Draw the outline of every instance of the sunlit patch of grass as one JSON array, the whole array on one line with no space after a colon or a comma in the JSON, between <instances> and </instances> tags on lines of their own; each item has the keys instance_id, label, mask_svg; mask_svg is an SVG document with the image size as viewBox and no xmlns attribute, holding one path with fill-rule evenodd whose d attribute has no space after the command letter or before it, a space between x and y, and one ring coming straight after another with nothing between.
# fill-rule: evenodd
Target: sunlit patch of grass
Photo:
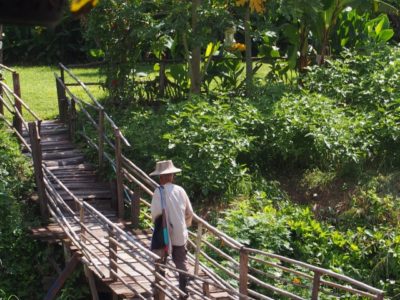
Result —
<instances>
[{"instance_id":1,"label":"sunlit patch of grass","mask_svg":"<svg viewBox=\"0 0 400 300\"><path fill-rule=\"evenodd\" d=\"M57 66L46 66L24 67L17 66L19 67L13 67L20 75L21 94L22 98L33 111L43 120L56 118L58 115L58 107L56 86L54 73L60 74ZM101 79L97 68L86 68L84 69L73 69L73 73L78 76L81 81L86 82L100 82ZM105 97L106 93L100 86L88 86L91 93L97 98ZM70 87L71 90L76 96L86 100L85 93L80 87ZM5 72L6 83L12 88L12 81L10 72ZM67 82L75 82L66 73L65 77ZM28 120L33 120L27 113L25 118Z\"/></svg>"}]
</instances>

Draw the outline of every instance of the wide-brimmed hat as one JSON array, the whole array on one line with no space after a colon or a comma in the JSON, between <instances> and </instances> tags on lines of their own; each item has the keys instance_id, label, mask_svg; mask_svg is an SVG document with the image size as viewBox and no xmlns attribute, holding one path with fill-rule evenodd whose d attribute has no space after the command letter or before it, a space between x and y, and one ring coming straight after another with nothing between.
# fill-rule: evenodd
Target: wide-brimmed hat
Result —
<instances>
[{"instance_id":1,"label":"wide-brimmed hat","mask_svg":"<svg viewBox=\"0 0 400 300\"><path fill-rule=\"evenodd\" d=\"M153 176L167 174L177 173L183 171L180 169L175 167L172 161L173 160L167 160L163 161L160 161L156 162L156 167L154 172L150 173L150 176Z\"/></svg>"}]
</instances>

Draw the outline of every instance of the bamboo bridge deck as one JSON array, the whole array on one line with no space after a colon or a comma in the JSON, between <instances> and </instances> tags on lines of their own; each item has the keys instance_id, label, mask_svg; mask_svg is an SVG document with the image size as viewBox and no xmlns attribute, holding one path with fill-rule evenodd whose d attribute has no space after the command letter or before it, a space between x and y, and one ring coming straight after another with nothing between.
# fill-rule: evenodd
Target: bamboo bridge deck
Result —
<instances>
[{"instance_id":1,"label":"bamboo bridge deck","mask_svg":"<svg viewBox=\"0 0 400 300\"><path fill-rule=\"evenodd\" d=\"M151 231L151 219L148 212L153 191L158 185L150 177L123 154L123 147L131 146L114 122L81 81L67 68L60 63L60 75L55 74L59 112L59 120L42 121L21 98L18 72L0 64L0 70L11 72L13 81L12 89L0 77L0 117L19 139L26 154L32 158L43 226L32 230L33 236L51 242L61 243L70 254L65 267L46 295L45 300L54 299L65 281L79 263L83 263L93 300L99 299L97 288L100 282L112 292L113 299L177 299L185 294L178 288L177 276L179 272L169 260L166 265L158 263L160 257L149 250ZM190 299L289 299L304 300L331 299L340 297L384 300L384 292L345 275L258 249L254 249L239 243L195 214L193 230L189 232L188 251L190 270L185 274L190 278L188 291ZM82 149L83 145L94 149L97 154L97 163L89 163ZM71 86L82 88L89 98L86 102L72 93ZM104 170L113 175L113 181L105 180ZM65 74L75 82L69 84L65 79ZM25 120L24 113L29 113L30 123ZM87 127L92 127L92 134L88 133ZM79 145L73 142L79 137ZM79 114L81 122L76 122Z\"/></svg>"}]
</instances>

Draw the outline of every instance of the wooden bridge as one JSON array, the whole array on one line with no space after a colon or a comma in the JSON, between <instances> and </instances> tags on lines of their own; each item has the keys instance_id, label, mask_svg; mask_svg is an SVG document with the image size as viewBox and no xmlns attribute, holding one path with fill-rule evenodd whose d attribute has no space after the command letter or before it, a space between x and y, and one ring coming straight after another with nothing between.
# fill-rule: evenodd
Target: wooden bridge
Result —
<instances>
[{"instance_id":1,"label":"wooden bridge","mask_svg":"<svg viewBox=\"0 0 400 300\"><path fill-rule=\"evenodd\" d=\"M55 74L60 119L43 121L21 99L19 76L13 69L0 65L0 71L12 73L13 87L8 87L5 82L0 80L0 116L19 139L26 154L32 158L44 227L33 230L33 235L39 238L63 243L67 251L71 253L68 263L44 299L54 299L66 279L78 263L83 263L93 299L99 299L97 288L100 283L112 290L113 299L178 299L183 293L178 289L177 276L179 272L169 260L166 265L157 263L159 257L148 249L151 235L151 219L149 215L149 200L158 184L123 154L123 147L131 147L120 130L86 86L67 68L60 64L60 74ZM191 267L187 274L190 278L188 291L191 299L335 299L339 297L371 299L384 299L384 292L341 274L243 245L212 226L196 214L188 246ZM78 138L98 152L97 163L90 163L74 141ZM86 93L91 101L84 101L71 92L71 86L80 86ZM113 171L115 180L109 183L98 169ZM24 119L26 115L33 121L28 122Z\"/></svg>"}]
</instances>

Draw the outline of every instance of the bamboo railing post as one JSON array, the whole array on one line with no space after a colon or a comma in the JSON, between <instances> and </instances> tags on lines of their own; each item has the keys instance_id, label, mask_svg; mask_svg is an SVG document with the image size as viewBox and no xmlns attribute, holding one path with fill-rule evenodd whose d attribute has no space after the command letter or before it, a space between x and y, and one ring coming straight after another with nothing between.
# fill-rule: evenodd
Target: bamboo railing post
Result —
<instances>
[{"instance_id":1,"label":"bamboo railing post","mask_svg":"<svg viewBox=\"0 0 400 300\"><path fill-rule=\"evenodd\" d=\"M156 285L154 289L154 299L157 300L163 300L165 299L165 295L164 291L157 287L157 285L162 285L162 280L156 275L159 274L163 274L163 272L159 264L156 264L155 271L155 285Z\"/></svg>"},{"instance_id":2,"label":"bamboo railing post","mask_svg":"<svg viewBox=\"0 0 400 300\"><path fill-rule=\"evenodd\" d=\"M80 217L81 229L80 236L82 241L84 242L86 241L85 234L84 221L85 215L85 211L83 203L81 203L79 213L80 211Z\"/></svg>"},{"instance_id":3,"label":"bamboo railing post","mask_svg":"<svg viewBox=\"0 0 400 300\"><path fill-rule=\"evenodd\" d=\"M321 279L321 275L323 275L319 272L315 271L314 274L312 289L312 294L311 299L314 300L318 300L319 298L319 291Z\"/></svg>"},{"instance_id":4,"label":"bamboo railing post","mask_svg":"<svg viewBox=\"0 0 400 300\"><path fill-rule=\"evenodd\" d=\"M74 139L76 128L76 102L74 98L72 98L71 101L69 116L69 122L70 136L72 140Z\"/></svg>"},{"instance_id":5,"label":"bamboo railing post","mask_svg":"<svg viewBox=\"0 0 400 300\"><path fill-rule=\"evenodd\" d=\"M249 267L248 262L249 264L249 259L248 252L242 247L240 250L240 261L239 288L239 292L244 296L240 296L240 300L244 300L247 299L248 291L248 273Z\"/></svg>"},{"instance_id":6,"label":"bamboo railing post","mask_svg":"<svg viewBox=\"0 0 400 300\"><path fill-rule=\"evenodd\" d=\"M118 270L117 261L117 245L113 242L113 238L115 238L115 233L113 228L110 228L109 233L109 261L110 277L112 280L116 280L116 275L112 272L113 270L116 274Z\"/></svg>"},{"instance_id":7,"label":"bamboo railing post","mask_svg":"<svg viewBox=\"0 0 400 300\"><path fill-rule=\"evenodd\" d=\"M98 148L98 152L99 166L100 170L103 166L104 160L104 137L105 133L104 128L104 116L105 114L104 109L100 109L99 111L98 130L99 137L98 138L98 144L99 142Z\"/></svg>"},{"instance_id":8,"label":"bamboo railing post","mask_svg":"<svg viewBox=\"0 0 400 300\"><path fill-rule=\"evenodd\" d=\"M115 159L116 171L117 193L117 208L118 216L121 220L122 219L124 215L124 209L123 188L123 183L122 162L122 158L121 139L121 135L120 130L116 128L114 131L115 139Z\"/></svg>"},{"instance_id":9,"label":"bamboo railing post","mask_svg":"<svg viewBox=\"0 0 400 300\"><path fill-rule=\"evenodd\" d=\"M62 66L60 65L62 64L59 64L60 74L60 78L63 84L65 84L65 79L64 70Z\"/></svg>"},{"instance_id":10,"label":"bamboo railing post","mask_svg":"<svg viewBox=\"0 0 400 300\"><path fill-rule=\"evenodd\" d=\"M20 84L19 73L13 71L12 75L13 85L13 89L16 96L14 98L15 108L20 114L22 117L22 105L18 97L21 98L21 93ZM16 113L14 116L14 125L18 133L22 134L22 122L23 122L19 115Z\"/></svg>"},{"instance_id":11,"label":"bamboo railing post","mask_svg":"<svg viewBox=\"0 0 400 300\"><path fill-rule=\"evenodd\" d=\"M64 122L66 121L67 113L68 106L66 96L66 92L64 87L60 81L60 79L63 83L63 79L59 77L57 77L56 80L57 96L58 100L59 112L59 117L62 122Z\"/></svg>"},{"instance_id":12,"label":"bamboo railing post","mask_svg":"<svg viewBox=\"0 0 400 300\"><path fill-rule=\"evenodd\" d=\"M141 191L139 187L136 187L134 190L134 196L132 197L131 206L131 219L133 228L137 229L139 226L140 206L140 201Z\"/></svg>"},{"instance_id":13,"label":"bamboo railing post","mask_svg":"<svg viewBox=\"0 0 400 300\"><path fill-rule=\"evenodd\" d=\"M211 293L210 295L210 290L209 283L207 282L203 282L202 287L203 291L203 295L207 297L210 297Z\"/></svg>"},{"instance_id":14,"label":"bamboo railing post","mask_svg":"<svg viewBox=\"0 0 400 300\"><path fill-rule=\"evenodd\" d=\"M203 229L203 225L202 223L198 223L197 235L196 240L195 259L194 274L197 275L198 275L199 271L199 265L201 242Z\"/></svg>"},{"instance_id":15,"label":"bamboo railing post","mask_svg":"<svg viewBox=\"0 0 400 300\"><path fill-rule=\"evenodd\" d=\"M90 270L86 264L82 264L84 265L84 272L89 284L90 289L92 297L92 300L99 300L99 297L94 276L92 271Z\"/></svg>"},{"instance_id":16,"label":"bamboo railing post","mask_svg":"<svg viewBox=\"0 0 400 300\"><path fill-rule=\"evenodd\" d=\"M48 217L47 200L45 192L45 186L43 178L42 159L42 154L40 142L40 137L38 131L37 126L35 122L30 122L28 125L32 151L32 156L35 174L35 178L38 191L41 215L43 219L47 219Z\"/></svg>"},{"instance_id":17,"label":"bamboo railing post","mask_svg":"<svg viewBox=\"0 0 400 300\"><path fill-rule=\"evenodd\" d=\"M378 300L384 300L384 294L382 293L380 294L378 294L376 298Z\"/></svg>"}]
</instances>

